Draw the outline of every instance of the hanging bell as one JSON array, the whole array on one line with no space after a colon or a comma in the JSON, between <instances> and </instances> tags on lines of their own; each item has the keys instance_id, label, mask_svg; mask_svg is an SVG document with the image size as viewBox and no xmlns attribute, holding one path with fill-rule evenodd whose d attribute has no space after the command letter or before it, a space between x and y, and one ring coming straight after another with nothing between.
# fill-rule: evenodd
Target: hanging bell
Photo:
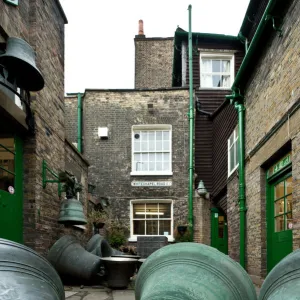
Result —
<instances>
[{"instance_id":1,"label":"hanging bell","mask_svg":"<svg viewBox=\"0 0 300 300\"><path fill-rule=\"evenodd\" d=\"M84 215L83 208L83 207L80 201L76 199L72 198L70 199L66 199L62 201L58 223L64 224L75 225L82 225L87 224L87 221Z\"/></svg>"},{"instance_id":2,"label":"hanging bell","mask_svg":"<svg viewBox=\"0 0 300 300\"><path fill-rule=\"evenodd\" d=\"M41 90L44 86L44 81L43 77L41 73L36 66L35 61L35 55L34 51L30 45L26 42L19 38L11 37L7 39L6 52L0 56L0 62L8 71L10 77L14 77L16 81L17 86L24 90L31 91L37 91Z\"/></svg>"}]
</instances>

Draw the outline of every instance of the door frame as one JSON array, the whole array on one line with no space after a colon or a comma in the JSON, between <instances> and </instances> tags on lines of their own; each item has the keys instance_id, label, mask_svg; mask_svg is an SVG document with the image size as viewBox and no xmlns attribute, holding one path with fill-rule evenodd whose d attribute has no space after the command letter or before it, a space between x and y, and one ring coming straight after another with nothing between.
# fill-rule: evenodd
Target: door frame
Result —
<instances>
[{"instance_id":1,"label":"door frame","mask_svg":"<svg viewBox=\"0 0 300 300\"><path fill-rule=\"evenodd\" d=\"M276 184L284 180L292 175L292 163L290 162L286 166L276 173L269 177L268 176L268 172L266 172L266 221L267 243L267 275L271 271L274 266L272 266L272 255L274 250L272 248L272 235L274 232L274 222L273 224L274 216L274 193L272 189Z\"/></svg>"},{"instance_id":2,"label":"door frame","mask_svg":"<svg viewBox=\"0 0 300 300\"><path fill-rule=\"evenodd\" d=\"M7 195L8 197L10 196L15 199L16 203L17 210L14 221L17 222L13 225L20 229L15 235L14 241L19 243L23 243L23 141L19 136L15 135L10 137L14 138L15 148L14 150L15 154L15 168L14 172L15 176L14 189L15 193L13 195L9 195L8 191L1 190L1 194L4 196Z\"/></svg>"}]
</instances>

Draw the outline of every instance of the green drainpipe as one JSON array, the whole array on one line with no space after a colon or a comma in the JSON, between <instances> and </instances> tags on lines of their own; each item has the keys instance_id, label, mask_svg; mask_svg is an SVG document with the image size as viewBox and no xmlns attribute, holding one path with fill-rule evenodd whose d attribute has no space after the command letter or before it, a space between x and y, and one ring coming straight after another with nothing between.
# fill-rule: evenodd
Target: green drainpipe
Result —
<instances>
[{"instance_id":1,"label":"green drainpipe","mask_svg":"<svg viewBox=\"0 0 300 300\"><path fill-rule=\"evenodd\" d=\"M193 240L193 201L194 183L193 185L194 177L194 111L193 88L193 61L192 42L191 19L191 13L192 7L190 4L188 8L189 12L189 31L188 38L189 60L189 110L188 114L189 118L189 172L189 186L188 217L189 227L191 234Z\"/></svg>"},{"instance_id":2,"label":"green drainpipe","mask_svg":"<svg viewBox=\"0 0 300 300\"><path fill-rule=\"evenodd\" d=\"M78 114L78 118L77 123L78 124L77 129L78 130L77 135L77 148L80 154L81 152L82 154L82 94L80 93L77 94L78 103L77 110Z\"/></svg>"},{"instance_id":3,"label":"green drainpipe","mask_svg":"<svg viewBox=\"0 0 300 300\"><path fill-rule=\"evenodd\" d=\"M234 106L238 113L238 132L239 136L238 140L239 160L239 164L238 168L239 172L239 200L240 222L240 265L245 269L245 242L246 220L246 213L247 209L246 206L245 183L245 157L244 128L245 116L244 97L238 93L233 92L233 95L226 96L226 99L230 99L231 103L235 105Z\"/></svg>"}]
</instances>

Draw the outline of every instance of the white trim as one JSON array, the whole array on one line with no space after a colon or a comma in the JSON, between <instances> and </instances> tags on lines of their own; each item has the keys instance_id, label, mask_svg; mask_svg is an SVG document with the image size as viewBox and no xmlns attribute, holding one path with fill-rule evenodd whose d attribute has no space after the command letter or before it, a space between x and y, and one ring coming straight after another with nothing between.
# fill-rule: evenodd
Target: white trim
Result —
<instances>
[{"instance_id":1,"label":"white trim","mask_svg":"<svg viewBox=\"0 0 300 300\"><path fill-rule=\"evenodd\" d=\"M169 175L173 175L172 168L172 161L173 163L172 156L172 125L166 124L141 124L139 125L132 125L131 134L131 171L130 175L135 176L150 176ZM162 152L169 153L170 155L170 170L166 171L138 171L134 170L135 166L134 161L134 132L141 130L149 131L154 130L152 131L164 130L169 131L170 137L170 150L168 151L153 151L153 153Z\"/></svg>"},{"instance_id":2,"label":"white trim","mask_svg":"<svg viewBox=\"0 0 300 300\"><path fill-rule=\"evenodd\" d=\"M173 232L174 221L173 212L173 207L174 201L170 199L133 199L135 200L130 200L130 236L128 239L128 241L137 241L137 236L152 236L150 237L157 236L161 236L159 235L134 235L133 232L133 204L136 203L161 203L170 203L171 205L171 218L170 216L171 222L171 231L169 235L166 235L166 238L167 236L169 242L170 242L174 241Z\"/></svg>"},{"instance_id":3,"label":"white trim","mask_svg":"<svg viewBox=\"0 0 300 300\"><path fill-rule=\"evenodd\" d=\"M227 141L227 145L228 145L227 149L228 161L228 177L230 177L238 167L240 162L236 161L236 164L232 170L230 170L230 151L233 146L235 146L237 151L233 154L236 156L236 152L238 153L239 156L238 149L238 139L239 141L238 132L238 127L236 127L229 137L229 139ZM230 145L230 139L232 136L233 134L233 143L234 144ZM235 156L235 160L236 158Z\"/></svg>"},{"instance_id":4,"label":"white trim","mask_svg":"<svg viewBox=\"0 0 300 300\"><path fill-rule=\"evenodd\" d=\"M212 52L200 51L199 60L200 75L199 73L200 82L199 89L204 90L202 89L222 90L230 90L232 85L234 81L235 71L234 73L235 68L235 64L234 53L228 51L220 52ZM202 58L219 59L230 59L230 86L228 87L205 87L201 86L201 70Z\"/></svg>"}]
</instances>

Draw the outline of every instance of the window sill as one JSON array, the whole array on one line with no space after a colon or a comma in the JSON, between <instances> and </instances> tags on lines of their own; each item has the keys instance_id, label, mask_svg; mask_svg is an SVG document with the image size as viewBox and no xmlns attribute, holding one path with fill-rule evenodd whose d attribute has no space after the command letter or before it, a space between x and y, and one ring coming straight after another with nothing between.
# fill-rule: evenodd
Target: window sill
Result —
<instances>
[{"instance_id":1,"label":"window sill","mask_svg":"<svg viewBox=\"0 0 300 300\"><path fill-rule=\"evenodd\" d=\"M138 172L134 171L129 174L132 176L156 176L163 175L161 176L166 175L173 175L173 172Z\"/></svg>"},{"instance_id":2,"label":"window sill","mask_svg":"<svg viewBox=\"0 0 300 300\"><path fill-rule=\"evenodd\" d=\"M128 242L137 242L137 236L133 236L129 238L128 237ZM165 236L168 238L168 242L174 242L175 239L171 236ZM154 235L151 236L156 237Z\"/></svg>"},{"instance_id":3,"label":"window sill","mask_svg":"<svg viewBox=\"0 0 300 300\"><path fill-rule=\"evenodd\" d=\"M228 172L228 178L227 176L228 180L235 172L236 174L237 169L238 171L238 166L240 165L236 165L234 169L230 172Z\"/></svg>"}]
</instances>

